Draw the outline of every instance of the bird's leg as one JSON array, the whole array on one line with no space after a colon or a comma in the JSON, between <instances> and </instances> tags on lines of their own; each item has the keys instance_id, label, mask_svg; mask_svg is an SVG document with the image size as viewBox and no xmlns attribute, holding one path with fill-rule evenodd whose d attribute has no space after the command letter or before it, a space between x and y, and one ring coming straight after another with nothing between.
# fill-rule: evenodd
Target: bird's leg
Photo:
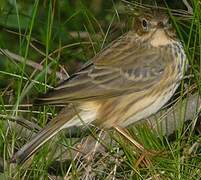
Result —
<instances>
[{"instance_id":1,"label":"bird's leg","mask_svg":"<svg viewBox=\"0 0 201 180\"><path fill-rule=\"evenodd\" d=\"M145 149L141 144L136 141L130 136L126 130L118 126L114 126L113 128L120 134L128 140L136 147L141 151L145 151Z\"/></svg>"},{"instance_id":2,"label":"bird's leg","mask_svg":"<svg viewBox=\"0 0 201 180\"><path fill-rule=\"evenodd\" d=\"M137 161L135 165L135 168L137 168L142 161L146 166L149 166L151 163L151 161L148 155L153 155L153 152L151 152L145 149L142 145L132 138L129 134L125 129L118 126L114 126L113 128L120 134L128 140L138 149L142 152L142 153Z\"/></svg>"}]
</instances>

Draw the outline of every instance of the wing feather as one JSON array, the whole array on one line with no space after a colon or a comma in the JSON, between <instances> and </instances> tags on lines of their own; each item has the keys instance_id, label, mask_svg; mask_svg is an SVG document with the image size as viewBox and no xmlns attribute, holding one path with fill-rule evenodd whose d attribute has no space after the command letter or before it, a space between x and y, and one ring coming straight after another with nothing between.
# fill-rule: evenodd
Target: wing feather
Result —
<instances>
[{"instance_id":1,"label":"wing feather","mask_svg":"<svg viewBox=\"0 0 201 180\"><path fill-rule=\"evenodd\" d=\"M152 86L160 80L165 70L166 65L173 59L170 52L167 48L161 47L162 48L148 47L133 41L132 38L126 38L124 37L121 41L119 40L114 43L108 48L107 48L94 57L92 61L86 66L71 77L59 85L52 91L49 92L39 99L42 103L49 104L64 104L70 102L91 100L109 98L119 96L126 93L137 92L141 91Z\"/></svg>"}]
</instances>

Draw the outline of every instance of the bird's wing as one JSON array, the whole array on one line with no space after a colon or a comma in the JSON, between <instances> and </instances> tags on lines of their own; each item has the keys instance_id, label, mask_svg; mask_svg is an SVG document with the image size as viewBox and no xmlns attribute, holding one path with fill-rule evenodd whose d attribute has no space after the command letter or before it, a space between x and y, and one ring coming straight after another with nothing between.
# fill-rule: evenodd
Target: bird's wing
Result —
<instances>
[{"instance_id":1,"label":"bird's wing","mask_svg":"<svg viewBox=\"0 0 201 180\"><path fill-rule=\"evenodd\" d=\"M138 92L151 87L152 86L161 79L163 73L168 62L172 59L171 54L168 50L164 48L160 48L148 47L142 44L139 44L132 39L128 36L124 36L113 43L110 47L105 49L92 59L91 63L88 63L86 66L59 85L53 90L44 95L43 97L39 98L37 102L45 104L64 104L69 102L101 99L115 97L124 94L132 92Z\"/></svg>"}]
</instances>

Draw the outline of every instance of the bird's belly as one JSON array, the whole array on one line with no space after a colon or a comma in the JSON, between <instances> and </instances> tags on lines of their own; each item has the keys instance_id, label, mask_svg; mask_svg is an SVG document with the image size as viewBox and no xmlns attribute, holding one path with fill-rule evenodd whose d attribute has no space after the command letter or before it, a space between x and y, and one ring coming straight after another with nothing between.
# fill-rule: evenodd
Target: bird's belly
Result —
<instances>
[{"instance_id":1,"label":"bird's belly","mask_svg":"<svg viewBox=\"0 0 201 180\"><path fill-rule=\"evenodd\" d=\"M179 85L175 85L168 88L170 89L160 94L154 96L150 96L144 97L133 105L133 106L130 107L128 114L130 114L131 115L127 117L126 120L122 121L123 122L119 124L120 126L125 127L131 124L148 117L153 114L157 112L161 107L165 105L172 96L177 88L178 86ZM134 113L131 113L132 112Z\"/></svg>"},{"instance_id":2,"label":"bird's belly","mask_svg":"<svg viewBox=\"0 0 201 180\"><path fill-rule=\"evenodd\" d=\"M97 112L100 106L98 103L94 102L88 102L80 104L77 108L79 108L76 110L80 112L78 113L64 125L61 129L70 128L68 127L77 126L83 126L87 125L91 123L95 120L97 116Z\"/></svg>"},{"instance_id":3,"label":"bird's belly","mask_svg":"<svg viewBox=\"0 0 201 180\"><path fill-rule=\"evenodd\" d=\"M110 128L117 125L123 127L125 127L149 116L155 113L171 98L178 86L178 84L174 84L164 91L159 94L154 94L156 95L151 94L146 96L141 96L141 98L136 101L136 97L132 99L132 95L128 95L127 97L122 97L122 100L119 96L116 100L118 100L119 101L112 100L111 102L107 100L108 104L106 106L102 104L92 103L87 103L82 106L80 106L81 110L79 114L74 116L63 128L67 128L73 126L82 126L88 124L93 124L98 125L105 128ZM100 109L103 108L102 110Z\"/></svg>"},{"instance_id":4,"label":"bird's belly","mask_svg":"<svg viewBox=\"0 0 201 180\"><path fill-rule=\"evenodd\" d=\"M78 114L76 115L71 119L63 126L62 127L61 129L69 128L75 126L79 127L80 126L84 126L88 125L93 122L96 118L96 116L97 112L94 110L84 110L82 111Z\"/></svg>"}]
</instances>

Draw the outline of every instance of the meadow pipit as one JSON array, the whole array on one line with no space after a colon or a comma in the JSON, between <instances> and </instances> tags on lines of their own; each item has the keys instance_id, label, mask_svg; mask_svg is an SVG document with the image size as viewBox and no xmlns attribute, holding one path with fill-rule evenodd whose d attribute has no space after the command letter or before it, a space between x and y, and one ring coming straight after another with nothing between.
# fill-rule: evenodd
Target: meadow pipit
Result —
<instances>
[{"instance_id":1,"label":"meadow pipit","mask_svg":"<svg viewBox=\"0 0 201 180\"><path fill-rule=\"evenodd\" d=\"M158 111L172 96L179 85L184 73L186 61L186 56L181 43L177 38L174 30L169 23L169 18L162 12L158 10L152 10L141 13L134 18L133 28L127 33L123 35L101 51L81 69L51 91L37 101L46 104L68 104L68 106L30 141L19 150L13 157L13 162L23 162L27 159L43 144L61 130L73 126L80 126L84 124L93 124L102 128L111 128L115 126L125 127L135 122L145 118Z\"/></svg>"}]
</instances>

